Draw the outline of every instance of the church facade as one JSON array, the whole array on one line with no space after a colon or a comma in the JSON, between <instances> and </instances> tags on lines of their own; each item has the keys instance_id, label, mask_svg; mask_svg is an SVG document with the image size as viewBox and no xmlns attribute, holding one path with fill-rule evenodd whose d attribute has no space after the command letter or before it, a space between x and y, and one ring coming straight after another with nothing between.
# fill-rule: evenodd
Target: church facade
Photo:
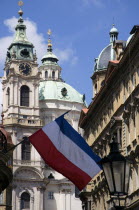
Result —
<instances>
[{"instance_id":1,"label":"church facade","mask_svg":"<svg viewBox=\"0 0 139 210\"><path fill-rule=\"evenodd\" d=\"M55 171L46 164L44 162L36 150L29 142L27 138L45 125L69 110L71 110L65 117L72 126L79 132L78 123L81 109L85 108L85 98L72 87L63 81L61 77L61 68L58 64L58 58L53 52L50 36L48 42L47 54L42 58L42 62L41 66L38 66L37 57L33 50L34 46L26 37L26 27L22 17L23 13L20 9L18 23L15 29L15 37L8 49L6 59L4 70L4 75L2 79L3 95L3 115L4 113L3 123L6 130L11 134L13 142L15 145L23 141L14 151L13 156L13 177L14 175L12 186L12 209L15 210L19 209L38 210L69 210L82 209L80 200L78 197L78 191L70 181L62 175Z\"/></svg>"},{"instance_id":2,"label":"church facade","mask_svg":"<svg viewBox=\"0 0 139 210\"><path fill-rule=\"evenodd\" d=\"M110 44L103 49L97 59L95 59L95 66L92 78L94 90L94 98L87 109L82 110L80 120L80 127L84 129L84 138L96 154L103 158L103 157L108 155L110 150L109 145L113 135L116 135L120 150L124 156L128 156L132 161L131 173L129 185L129 193L126 198L125 209L130 209L135 210L139 209L139 169L138 165L139 159L139 90L139 52L138 54L139 46L139 26L134 26L130 33L130 36L127 41L118 40L118 31L114 25L110 32ZM115 209L112 199L110 198L108 188L102 171L96 175L88 185L85 191L80 194L83 205L83 210L104 210L108 209L110 210Z\"/></svg>"}]
</instances>

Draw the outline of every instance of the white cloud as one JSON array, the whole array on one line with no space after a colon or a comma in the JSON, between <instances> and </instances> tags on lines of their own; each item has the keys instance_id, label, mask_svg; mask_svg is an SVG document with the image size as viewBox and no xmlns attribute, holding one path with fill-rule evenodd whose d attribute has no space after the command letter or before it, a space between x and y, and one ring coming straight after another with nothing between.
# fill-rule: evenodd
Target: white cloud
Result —
<instances>
[{"instance_id":1,"label":"white cloud","mask_svg":"<svg viewBox=\"0 0 139 210\"><path fill-rule=\"evenodd\" d=\"M27 26L27 30L26 31L28 40L32 42L35 47L35 48L37 55L39 63L40 63L41 59L46 52L46 45L45 41L46 41L42 34L38 33L37 28L37 27L36 23L28 19L27 19L24 21L26 26ZM11 36L9 37L5 37L0 39L0 46L2 42L3 44L3 48L2 53L5 60L5 58L6 50L8 46L9 46L12 41L14 37L15 29L15 27L17 24L18 19L14 17L9 19L8 19L4 21L4 23L8 28L9 32L11 32Z\"/></svg>"},{"instance_id":2,"label":"white cloud","mask_svg":"<svg viewBox=\"0 0 139 210\"><path fill-rule=\"evenodd\" d=\"M37 55L38 59L38 63L41 64L41 58L46 54L47 50L47 46L45 37L40 33L38 31L36 23L28 19L27 18L24 22L27 27L27 30L26 31L28 40L32 42L35 48ZM4 25L7 26L8 29L11 34L12 35L0 38L0 44L1 48L0 55L0 67L4 67L4 64L6 56L7 49L12 42L14 38L15 31L15 27L17 24L18 19L14 17L11 18L4 21ZM77 60L77 57L74 50L70 48L66 47L65 46L64 50L60 49L56 49L55 52L60 61L60 63L69 62L72 64L75 64Z\"/></svg>"},{"instance_id":3,"label":"white cloud","mask_svg":"<svg viewBox=\"0 0 139 210\"><path fill-rule=\"evenodd\" d=\"M4 68L4 61L5 63L7 49L11 42L12 42L13 38L12 36L8 36L6 37L0 38L0 49L1 47L0 54L0 65L1 69Z\"/></svg>"},{"instance_id":4,"label":"white cloud","mask_svg":"<svg viewBox=\"0 0 139 210\"><path fill-rule=\"evenodd\" d=\"M66 49L55 49L54 51L56 55L57 55L60 61L60 63L68 62L73 65L76 64L76 63L78 59L78 57L76 55L75 51L73 49L69 48L64 48Z\"/></svg>"}]
</instances>

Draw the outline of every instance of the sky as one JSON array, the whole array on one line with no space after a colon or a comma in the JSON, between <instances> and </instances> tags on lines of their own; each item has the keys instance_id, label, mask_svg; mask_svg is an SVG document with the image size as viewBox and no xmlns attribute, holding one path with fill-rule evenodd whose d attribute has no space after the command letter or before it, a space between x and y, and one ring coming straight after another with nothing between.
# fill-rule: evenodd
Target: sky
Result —
<instances>
[{"instance_id":1,"label":"sky","mask_svg":"<svg viewBox=\"0 0 139 210\"><path fill-rule=\"evenodd\" d=\"M62 78L69 84L82 94L86 94L86 100L88 104L91 102L93 96L92 89L92 82L90 78L93 74L94 60L100 53L102 49L108 45L110 41L109 32L112 27L113 22L114 23L119 32L119 39L126 41L133 26L139 24L139 0L32 0L34 1L24 0L24 5L22 9L24 13L23 17L27 26L27 38L33 43L35 47L38 59L38 63L41 64L41 58L46 54L48 34L47 33L48 29L52 29L52 40L54 53L56 54L59 59L59 64L62 68ZM0 5L0 76L3 76L3 71L7 49L14 37L14 29L17 23L18 13L19 8L18 4L18 0L1 0ZM1 99L1 89L0 91L0 101Z\"/></svg>"}]
</instances>

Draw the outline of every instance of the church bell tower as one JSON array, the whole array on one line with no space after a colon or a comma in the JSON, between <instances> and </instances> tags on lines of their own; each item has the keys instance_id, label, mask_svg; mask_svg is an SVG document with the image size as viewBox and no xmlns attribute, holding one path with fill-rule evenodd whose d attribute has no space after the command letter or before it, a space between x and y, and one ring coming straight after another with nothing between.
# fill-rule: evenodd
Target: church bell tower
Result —
<instances>
[{"instance_id":1,"label":"church bell tower","mask_svg":"<svg viewBox=\"0 0 139 210\"><path fill-rule=\"evenodd\" d=\"M15 29L15 36L13 41L9 47L7 53L4 71L3 84L3 91L4 101L3 105L4 123L8 123L11 118L15 120L16 119L19 124L21 118L35 120L39 119L39 93L38 95L39 89L39 82L40 74L38 71L38 67L36 55L33 51L34 47L32 43L28 41L26 34L26 26L22 17L24 12L20 9L18 13L19 15L18 23Z\"/></svg>"}]
</instances>

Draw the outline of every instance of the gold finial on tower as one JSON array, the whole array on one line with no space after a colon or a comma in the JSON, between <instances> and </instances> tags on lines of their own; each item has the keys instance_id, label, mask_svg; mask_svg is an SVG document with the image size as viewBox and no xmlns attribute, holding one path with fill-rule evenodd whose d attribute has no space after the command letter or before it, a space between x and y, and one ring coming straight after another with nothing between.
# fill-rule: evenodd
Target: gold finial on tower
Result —
<instances>
[{"instance_id":1,"label":"gold finial on tower","mask_svg":"<svg viewBox=\"0 0 139 210\"><path fill-rule=\"evenodd\" d=\"M23 14L23 12L21 8L24 4L22 0L20 0L18 3L19 7L20 5L20 9L18 13L21 17Z\"/></svg>"},{"instance_id":2,"label":"gold finial on tower","mask_svg":"<svg viewBox=\"0 0 139 210\"><path fill-rule=\"evenodd\" d=\"M21 8L24 4L22 0L20 0L18 3L18 4Z\"/></svg>"},{"instance_id":3,"label":"gold finial on tower","mask_svg":"<svg viewBox=\"0 0 139 210\"><path fill-rule=\"evenodd\" d=\"M52 33L51 28L50 30L49 28L47 33L49 36L50 37Z\"/></svg>"},{"instance_id":4,"label":"gold finial on tower","mask_svg":"<svg viewBox=\"0 0 139 210\"><path fill-rule=\"evenodd\" d=\"M52 31L49 29L47 33L48 35L48 47L52 47L51 38Z\"/></svg>"}]
</instances>

